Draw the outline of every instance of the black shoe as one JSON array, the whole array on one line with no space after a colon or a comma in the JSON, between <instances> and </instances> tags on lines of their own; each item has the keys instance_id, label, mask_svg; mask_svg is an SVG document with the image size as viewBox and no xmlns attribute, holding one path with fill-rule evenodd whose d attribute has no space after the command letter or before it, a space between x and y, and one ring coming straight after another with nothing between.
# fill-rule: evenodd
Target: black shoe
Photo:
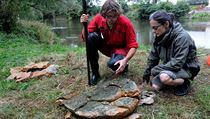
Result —
<instances>
[{"instance_id":1,"label":"black shoe","mask_svg":"<svg viewBox=\"0 0 210 119\"><path fill-rule=\"evenodd\" d=\"M90 85L92 85L92 86L97 84L97 83L100 78L100 74L98 72L97 74L93 74L90 80Z\"/></svg>"},{"instance_id":2,"label":"black shoe","mask_svg":"<svg viewBox=\"0 0 210 119\"><path fill-rule=\"evenodd\" d=\"M176 88L174 94L178 96L183 96L187 94L188 94L188 92L190 88L190 81L187 79L183 81L185 82L181 85L177 87L177 90Z\"/></svg>"}]
</instances>

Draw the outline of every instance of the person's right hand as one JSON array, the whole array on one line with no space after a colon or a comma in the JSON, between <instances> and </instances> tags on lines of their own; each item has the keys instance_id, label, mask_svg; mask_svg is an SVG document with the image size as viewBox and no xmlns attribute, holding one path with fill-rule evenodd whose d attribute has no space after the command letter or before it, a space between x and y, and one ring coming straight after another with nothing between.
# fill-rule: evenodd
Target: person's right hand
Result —
<instances>
[{"instance_id":1,"label":"person's right hand","mask_svg":"<svg viewBox=\"0 0 210 119\"><path fill-rule=\"evenodd\" d=\"M88 22L88 16L90 15L86 14L82 14L80 18L80 23Z\"/></svg>"}]
</instances>

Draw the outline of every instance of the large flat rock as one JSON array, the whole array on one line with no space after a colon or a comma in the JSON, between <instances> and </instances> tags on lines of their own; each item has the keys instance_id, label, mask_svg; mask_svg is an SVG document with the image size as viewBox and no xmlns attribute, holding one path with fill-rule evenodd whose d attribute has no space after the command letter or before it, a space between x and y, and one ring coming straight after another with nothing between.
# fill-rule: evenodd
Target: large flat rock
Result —
<instances>
[{"instance_id":1,"label":"large flat rock","mask_svg":"<svg viewBox=\"0 0 210 119\"><path fill-rule=\"evenodd\" d=\"M126 79L115 79L117 80L112 79L114 80L110 80L103 82L101 82L95 89L90 92L85 92L85 93L78 96L73 97L70 99L63 99L61 102L65 107L78 117L83 118L98 119L96 118L104 119L108 119L106 118L113 119L120 119L124 118L132 113L136 108L138 106L139 100L138 98L140 94L140 92L136 84L132 80Z\"/></svg>"}]
</instances>

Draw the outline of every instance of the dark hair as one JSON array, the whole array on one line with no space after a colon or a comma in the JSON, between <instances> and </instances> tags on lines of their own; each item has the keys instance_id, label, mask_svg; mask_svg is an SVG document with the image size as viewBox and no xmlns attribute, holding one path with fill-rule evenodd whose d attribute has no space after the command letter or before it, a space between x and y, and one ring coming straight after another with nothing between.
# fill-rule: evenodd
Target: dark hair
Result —
<instances>
[{"instance_id":1,"label":"dark hair","mask_svg":"<svg viewBox=\"0 0 210 119\"><path fill-rule=\"evenodd\" d=\"M120 4L117 3L116 0L106 0L106 1L103 5L101 9L100 13L104 18L108 12L114 11L118 13L118 15L122 14L122 9L120 5Z\"/></svg>"},{"instance_id":2,"label":"dark hair","mask_svg":"<svg viewBox=\"0 0 210 119\"><path fill-rule=\"evenodd\" d=\"M173 13L169 13L164 10L159 10L161 11L157 11L151 14L149 18L149 20L154 20L161 24L163 24L167 22L168 20L169 24L169 27L173 27L173 23L174 19L175 18Z\"/></svg>"}]
</instances>

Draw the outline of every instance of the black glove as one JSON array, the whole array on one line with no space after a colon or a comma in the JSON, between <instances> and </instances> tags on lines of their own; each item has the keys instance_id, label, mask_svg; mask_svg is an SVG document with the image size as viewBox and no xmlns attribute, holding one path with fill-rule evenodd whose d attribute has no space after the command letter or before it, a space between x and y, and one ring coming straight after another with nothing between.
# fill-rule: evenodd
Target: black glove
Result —
<instances>
[{"instance_id":1,"label":"black glove","mask_svg":"<svg viewBox=\"0 0 210 119\"><path fill-rule=\"evenodd\" d=\"M150 80L150 76L144 75L143 76L143 82L146 82L148 84Z\"/></svg>"}]
</instances>

